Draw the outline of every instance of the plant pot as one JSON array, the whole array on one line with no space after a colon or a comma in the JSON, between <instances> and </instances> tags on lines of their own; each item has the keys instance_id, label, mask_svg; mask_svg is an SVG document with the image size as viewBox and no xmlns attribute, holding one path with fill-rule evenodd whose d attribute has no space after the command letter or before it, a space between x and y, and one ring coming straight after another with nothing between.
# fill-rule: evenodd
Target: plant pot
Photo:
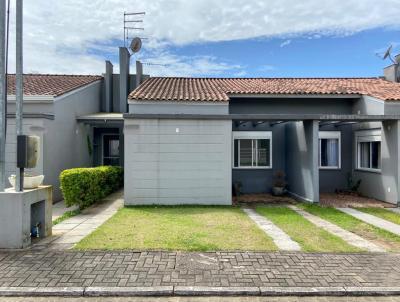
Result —
<instances>
[{"instance_id":1,"label":"plant pot","mask_svg":"<svg viewBox=\"0 0 400 302\"><path fill-rule=\"evenodd\" d=\"M280 196L284 195L285 191L285 188L283 187L272 187L272 192L274 196Z\"/></svg>"},{"instance_id":2,"label":"plant pot","mask_svg":"<svg viewBox=\"0 0 400 302\"><path fill-rule=\"evenodd\" d=\"M39 175L35 176L29 175L25 175L24 178L24 189L31 189L39 187L43 182L44 178L44 175ZM16 179L16 175L11 175L8 179L13 188L15 188Z\"/></svg>"}]
</instances>

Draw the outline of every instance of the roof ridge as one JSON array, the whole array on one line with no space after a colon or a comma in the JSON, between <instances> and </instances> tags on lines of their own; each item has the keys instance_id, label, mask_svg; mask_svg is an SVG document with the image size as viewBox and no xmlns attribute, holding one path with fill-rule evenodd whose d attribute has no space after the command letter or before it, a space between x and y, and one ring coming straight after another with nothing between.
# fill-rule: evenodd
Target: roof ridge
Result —
<instances>
[{"instance_id":1,"label":"roof ridge","mask_svg":"<svg viewBox=\"0 0 400 302\"><path fill-rule=\"evenodd\" d=\"M314 79L318 80L329 79L341 79L339 80L346 79L371 79L384 80L383 78L379 77L193 77L173 76L154 76L156 77L151 77L148 79L190 79L197 80L195 79L214 80L212 79L219 80L247 80L270 79L268 80L275 79L301 79L299 80L306 79Z\"/></svg>"},{"instance_id":2,"label":"roof ridge","mask_svg":"<svg viewBox=\"0 0 400 302\"><path fill-rule=\"evenodd\" d=\"M27 76L60 76L77 77L103 77L102 75L86 74L45 74L29 73L25 73L22 75ZM13 73L8 73L7 75L15 76L17 74Z\"/></svg>"}]
</instances>

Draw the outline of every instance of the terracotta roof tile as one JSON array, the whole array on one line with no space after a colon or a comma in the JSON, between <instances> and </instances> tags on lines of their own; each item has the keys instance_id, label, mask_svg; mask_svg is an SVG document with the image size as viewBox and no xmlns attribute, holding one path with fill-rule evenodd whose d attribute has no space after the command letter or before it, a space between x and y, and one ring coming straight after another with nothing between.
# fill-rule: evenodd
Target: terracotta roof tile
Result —
<instances>
[{"instance_id":1,"label":"terracotta roof tile","mask_svg":"<svg viewBox=\"0 0 400 302\"><path fill-rule=\"evenodd\" d=\"M294 95L313 94L319 94L334 95L347 94L366 95L380 99L389 101L394 100L400 100L400 84L390 82L380 78L190 78L168 77L154 77L148 79L144 82L136 89L130 93L129 99L134 100L175 101L204 101L225 102L229 100L229 94L290 94Z\"/></svg>"},{"instance_id":2,"label":"terracotta roof tile","mask_svg":"<svg viewBox=\"0 0 400 302\"><path fill-rule=\"evenodd\" d=\"M41 95L58 96L66 93L80 87L91 83L98 80L102 79L102 76L88 75L60 75L38 74L24 74L24 95ZM7 79L8 95L15 95L15 75L8 75Z\"/></svg>"}]
</instances>

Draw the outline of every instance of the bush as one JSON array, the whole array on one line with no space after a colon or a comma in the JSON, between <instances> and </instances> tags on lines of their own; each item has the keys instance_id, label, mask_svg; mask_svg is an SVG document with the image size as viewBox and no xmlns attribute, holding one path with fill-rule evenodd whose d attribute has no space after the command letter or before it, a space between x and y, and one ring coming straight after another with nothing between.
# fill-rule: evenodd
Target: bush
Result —
<instances>
[{"instance_id":1,"label":"bush","mask_svg":"<svg viewBox=\"0 0 400 302\"><path fill-rule=\"evenodd\" d=\"M62 171L60 175L60 181L62 193L67 207L74 205L77 205L81 209L85 208L120 188L123 184L123 170L121 167L109 166L99 166L101 167L87 168L75 168Z\"/></svg>"}]
</instances>

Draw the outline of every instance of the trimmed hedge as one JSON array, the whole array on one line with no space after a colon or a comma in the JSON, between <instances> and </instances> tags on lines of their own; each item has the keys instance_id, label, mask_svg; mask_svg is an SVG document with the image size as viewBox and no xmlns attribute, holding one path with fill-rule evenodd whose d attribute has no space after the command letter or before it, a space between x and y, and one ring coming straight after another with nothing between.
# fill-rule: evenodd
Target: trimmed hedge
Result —
<instances>
[{"instance_id":1,"label":"trimmed hedge","mask_svg":"<svg viewBox=\"0 0 400 302\"><path fill-rule=\"evenodd\" d=\"M61 190L67 207L74 205L76 205L81 209L85 208L120 188L123 184L123 170L121 167L109 166L99 166L101 167L87 168L75 168L62 171L60 175L60 180Z\"/></svg>"}]
</instances>

